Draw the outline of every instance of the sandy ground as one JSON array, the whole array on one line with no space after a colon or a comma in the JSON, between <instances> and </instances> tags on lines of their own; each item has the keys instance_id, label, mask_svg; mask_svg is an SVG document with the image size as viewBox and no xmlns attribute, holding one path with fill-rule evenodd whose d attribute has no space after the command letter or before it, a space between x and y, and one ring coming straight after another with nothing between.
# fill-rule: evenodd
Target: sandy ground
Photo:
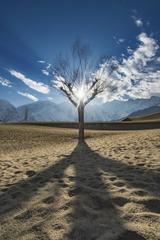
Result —
<instances>
[{"instance_id":1,"label":"sandy ground","mask_svg":"<svg viewBox=\"0 0 160 240\"><path fill-rule=\"evenodd\" d=\"M86 143L82 145L77 144L76 136L77 131L68 129L58 129L49 127L27 126L4 126L0 125L0 240L6 240L92 240L156 240L160 239L160 130L127 131L123 132L92 131L88 131Z\"/></svg>"}]
</instances>

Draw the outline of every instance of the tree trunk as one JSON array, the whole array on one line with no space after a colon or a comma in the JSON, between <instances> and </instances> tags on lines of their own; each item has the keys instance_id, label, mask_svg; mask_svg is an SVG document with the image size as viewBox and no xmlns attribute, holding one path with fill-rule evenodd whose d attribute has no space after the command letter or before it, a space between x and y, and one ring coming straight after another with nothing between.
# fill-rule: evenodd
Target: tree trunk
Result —
<instances>
[{"instance_id":1,"label":"tree trunk","mask_svg":"<svg viewBox=\"0 0 160 240\"><path fill-rule=\"evenodd\" d=\"M82 103L80 103L78 107L78 113L79 127L79 142L84 142L84 104Z\"/></svg>"},{"instance_id":2,"label":"tree trunk","mask_svg":"<svg viewBox=\"0 0 160 240\"><path fill-rule=\"evenodd\" d=\"M28 118L28 111L27 107L25 107L24 118L24 122L27 122Z\"/></svg>"}]
</instances>

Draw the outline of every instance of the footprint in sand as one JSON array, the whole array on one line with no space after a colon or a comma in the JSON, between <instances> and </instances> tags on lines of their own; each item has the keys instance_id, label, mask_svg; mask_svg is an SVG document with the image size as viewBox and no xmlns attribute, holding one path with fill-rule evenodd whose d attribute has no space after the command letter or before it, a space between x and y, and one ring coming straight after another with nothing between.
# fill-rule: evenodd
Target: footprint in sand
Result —
<instances>
[{"instance_id":1,"label":"footprint in sand","mask_svg":"<svg viewBox=\"0 0 160 240\"><path fill-rule=\"evenodd\" d=\"M60 184L62 188L67 188L69 185L65 183L61 183L63 184Z\"/></svg>"},{"instance_id":2,"label":"footprint in sand","mask_svg":"<svg viewBox=\"0 0 160 240\"><path fill-rule=\"evenodd\" d=\"M122 188L117 189L117 192L121 193L125 193L129 191L127 189L122 187Z\"/></svg>"},{"instance_id":3,"label":"footprint in sand","mask_svg":"<svg viewBox=\"0 0 160 240\"><path fill-rule=\"evenodd\" d=\"M26 221L32 217L32 212L30 210L26 210L28 211L25 211L18 215L13 218L20 221Z\"/></svg>"},{"instance_id":4,"label":"footprint in sand","mask_svg":"<svg viewBox=\"0 0 160 240\"><path fill-rule=\"evenodd\" d=\"M29 177L31 177L35 175L36 173L36 172L32 170L28 170L27 172L26 170L26 175Z\"/></svg>"},{"instance_id":5,"label":"footprint in sand","mask_svg":"<svg viewBox=\"0 0 160 240\"><path fill-rule=\"evenodd\" d=\"M114 204L119 206L120 207L124 206L125 204L129 202L130 201L126 198L122 197L116 197L112 199L112 200Z\"/></svg>"},{"instance_id":6,"label":"footprint in sand","mask_svg":"<svg viewBox=\"0 0 160 240\"><path fill-rule=\"evenodd\" d=\"M146 238L145 238L137 233L138 232L127 230L123 233L122 234L120 237L119 236L117 240L146 240Z\"/></svg>"},{"instance_id":7,"label":"footprint in sand","mask_svg":"<svg viewBox=\"0 0 160 240\"><path fill-rule=\"evenodd\" d=\"M81 189L79 188L73 188L75 189L71 189L68 193L69 197L72 197L79 194L81 191Z\"/></svg>"},{"instance_id":8,"label":"footprint in sand","mask_svg":"<svg viewBox=\"0 0 160 240\"><path fill-rule=\"evenodd\" d=\"M55 198L52 196L50 196L46 198L43 200L43 203L49 204L53 203Z\"/></svg>"},{"instance_id":9,"label":"footprint in sand","mask_svg":"<svg viewBox=\"0 0 160 240\"><path fill-rule=\"evenodd\" d=\"M26 222L26 221L30 220L30 218L34 217L38 217L42 218L46 217L50 212L51 214L51 209L49 208L45 208L41 207L41 208L30 209L25 211L18 215L13 218L22 222Z\"/></svg>"},{"instance_id":10,"label":"footprint in sand","mask_svg":"<svg viewBox=\"0 0 160 240\"><path fill-rule=\"evenodd\" d=\"M110 177L109 179L110 181L114 181L118 178L114 177Z\"/></svg>"},{"instance_id":11,"label":"footprint in sand","mask_svg":"<svg viewBox=\"0 0 160 240\"><path fill-rule=\"evenodd\" d=\"M61 184L64 184L64 181L61 179L60 179L57 181Z\"/></svg>"},{"instance_id":12,"label":"footprint in sand","mask_svg":"<svg viewBox=\"0 0 160 240\"><path fill-rule=\"evenodd\" d=\"M42 167L47 167L47 165L46 164L42 164Z\"/></svg>"},{"instance_id":13,"label":"footprint in sand","mask_svg":"<svg viewBox=\"0 0 160 240\"><path fill-rule=\"evenodd\" d=\"M75 182L76 177L72 176L68 176L69 181L73 182L74 180Z\"/></svg>"},{"instance_id":14,"label":"footprint in sand","mask_svg":"<svg viewBox=\"0 0 160 240\"><path fill-rule=\"evenodd\" d=\"M143 166L141 167L145 166L146 163L137 163L138 166Z\"/></svg>"},{"instance_id":15,"label":"footprint in sand","mask_svg":"<svg viewBox=\"0 0 160 240\"><path fill-rule=\"evenodd\" d=\"M11 165L10 164L6 164L5 168L6 167L5 169L7 169L11 167Z\"/></svg>"},{"instance_id":16,"label":"footprint in sand","mask_svg":"<svg viewBox=\"0 0 160 240\"><path fill-rule=\"evenodd\" d=\"M124 187L126 185L122 182L119 181L112 184L116 185L114 186L120 187Z\"/></svg>"},{"instance_id":17,"label":"footprint in sand","mask_svg":"<svg viewBox=\"0 0 160 240\"><path fill-rule=\"evenodd\" d=\"M152 199L148 200L145 200L140 203L144 204L145 207L150 211L156 213L160 213L160 200L158 199Z\"/></svg>"},{"instance_id":18,"label":"footprint in sand","mask_svg":"<svg viewBox=\"0 0 160 240\"><path fill-rule=\"evenodd\" d=\"M54 230L57 230L64 229L64 226L61 224L56 224L58 223L52 225L52 226Z\"/></svg>"},{"instance_id":19,"label":"footprint in sand","mask_svg":"<svg viewBox=\"0 0 160 240\"><path fill-rule=\"evenodd\" d=\"M43 218L50 214L52 210L49 208L39 207L41 208L38 208L34 209L35 215L37 215L39 217Z\"/></svg>"},{"instance_id":20,"label":"footprint in sand","mask_svg":"<svg viewBox=\"0 0 160 240\"><path fill-rule=\"evenodd\" d=\"M22 171L16 171L15 174L23 173L22 172Z\"/></svg>"},{"instance_id":21,"label":"footprint in sand","mask_svg":"<svg viewBox=\"0 0 160 240\"><path fill-rule=\"evenodd\" d=\"M73 207L73 203L69 202L68 202L59 209L64 210L68 210L72 205Z\"/></svg>"},{"instance_id":22,"label":"footprint in sand","mask_svg":"<svg viewBox=\"0 0 160 240\"><path fill-rule=\"evenodd\" d=\"M147 192L146 192L142 190L137 190L133 192L135 194L139 196L143 196L147 195Z\"/></svg>"},{"instance_id":23,"label":"footprint in sand","mask_svg":"<svg viewBox=\"0 0 160 240\"><path fill-rule=\"evenodd\" d=\"M24 165L28 165L29 163L28 162L24 162Z\"/></svg>"}]
</instances>

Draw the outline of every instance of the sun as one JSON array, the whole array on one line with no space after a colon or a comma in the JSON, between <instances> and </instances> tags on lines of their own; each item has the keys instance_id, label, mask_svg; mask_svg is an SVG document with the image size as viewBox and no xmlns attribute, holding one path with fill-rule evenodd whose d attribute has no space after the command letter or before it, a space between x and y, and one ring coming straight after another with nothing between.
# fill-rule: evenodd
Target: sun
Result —
<instances>
[{"instance_id":1,"label":"sun","mask_svg":"<svg viewBox=\"0 0 160 240\"><path fill-rule=\"evenodd\" d=\"M77 97L78 95L79 100L83 100L85 96L85 92L83 88L81 88L83 87L79 88L77 92Z\"/></svg>"},{"instance_id":2,"label":"sun","mask_svg":"<svg viewBox=\"0 0 160 240\"><path fill-rule=\"evenodd\" d=\"M76 95L77 95L77 97L80 102L84 102L86 97L86 89L84 85L79 87L78 87Z\"/></svg>"}]
</instances>

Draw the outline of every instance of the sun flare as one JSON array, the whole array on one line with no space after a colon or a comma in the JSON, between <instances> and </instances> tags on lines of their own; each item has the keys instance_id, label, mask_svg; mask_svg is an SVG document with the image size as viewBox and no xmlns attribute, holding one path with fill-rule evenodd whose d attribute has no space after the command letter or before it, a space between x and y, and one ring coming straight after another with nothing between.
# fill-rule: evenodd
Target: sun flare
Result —
<instances>
[{"instance_id":1,"label":"sun flare","mask_svg":"<svg viewBox=\"0 0 160 240\"><path fill-rule=\"evenodd\" d=\"M77 92L77 97L78 95L79 100L84 100L85 96L85 92L83 87L79 88Z\"/></svg>"}]
</instances>

